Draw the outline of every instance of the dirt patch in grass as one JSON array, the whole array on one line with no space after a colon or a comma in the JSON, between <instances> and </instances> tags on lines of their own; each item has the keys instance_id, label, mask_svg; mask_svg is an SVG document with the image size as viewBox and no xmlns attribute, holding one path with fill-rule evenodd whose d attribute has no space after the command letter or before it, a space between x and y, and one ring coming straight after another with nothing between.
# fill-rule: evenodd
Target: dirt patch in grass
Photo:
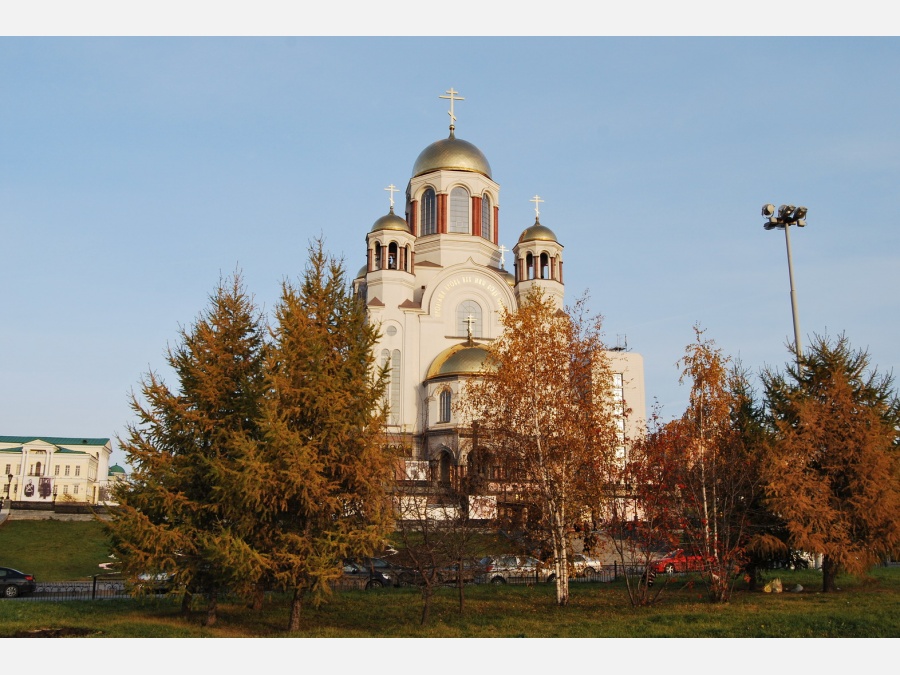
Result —
<instances>
[{"instance_id":1,"label":"dirt patch in grass","mask_svg":"<svg viewBox=\"0 0 900 675\"><path fill-rule=\"evenodd\" d=\"M62 627L60 628L45 628L19 631L10 636L16 638L51 638L74 637L84 637L90 635L100 633L95 629L75 627Z\"/></svg>"}]
</instances>

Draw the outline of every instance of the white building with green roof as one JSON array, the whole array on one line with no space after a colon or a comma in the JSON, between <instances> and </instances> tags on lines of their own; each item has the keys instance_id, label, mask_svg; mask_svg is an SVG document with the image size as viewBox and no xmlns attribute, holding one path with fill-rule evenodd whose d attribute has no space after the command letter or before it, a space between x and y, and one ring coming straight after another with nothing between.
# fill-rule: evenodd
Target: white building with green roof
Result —
<instances>
[{"instance_id":1,"label":"white building with green roof","mask_svg":"<svg viewBox=\"0 0 900 675\"><path fill-rule=\"evenodd\" d=\"M108 463L112 452L109 438L85 438L21 436L0 436L0 492L14 502L27 502L52 504L58 501L94 504L104 503L107 499L111 468ZM119 480L124 473L120 468L112 480Z\"/></svg>"}]
</instances>

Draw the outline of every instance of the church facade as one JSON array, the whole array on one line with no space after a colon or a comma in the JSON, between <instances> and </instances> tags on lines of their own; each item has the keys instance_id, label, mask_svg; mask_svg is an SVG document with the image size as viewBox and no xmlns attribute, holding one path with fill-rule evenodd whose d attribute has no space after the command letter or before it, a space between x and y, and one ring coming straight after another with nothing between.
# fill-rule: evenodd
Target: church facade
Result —
<instances>
[{"instance_id":1,"label":"church facade","mask_svg":"<svg viewBox=\"0 0 900 675\"><path fill-rule=\"evenodd\" d=\"M389 213L377 219L366 236L366 263L354 280L354 292L365 300L371 322L381 326L381 338L376 348L377 363L390 366L386 396L389 408L388 433L404 454L406 480L441 485L465 475L470 443L453 407L466 379L481 371L489 343L501 334L503 310L513 311L536 285L562 309L564 302L564 248L554 231L540 222L539 198L535 196L535 221L524 227L514 227L517 234L509 270L506 265L507 248L501 244L500 213L501 191L486 156L473 144L456 137L453 104L460 99L452 88L448 93L451 123L449 136L427 146L415 160L405 194L403 217L395 212L393 184L385 189L391 192ZM610 352L616 386L612 393L633 411L628 423L636 434L646 416L641 355L621 350Z\"/></svg>"}]
</instances>

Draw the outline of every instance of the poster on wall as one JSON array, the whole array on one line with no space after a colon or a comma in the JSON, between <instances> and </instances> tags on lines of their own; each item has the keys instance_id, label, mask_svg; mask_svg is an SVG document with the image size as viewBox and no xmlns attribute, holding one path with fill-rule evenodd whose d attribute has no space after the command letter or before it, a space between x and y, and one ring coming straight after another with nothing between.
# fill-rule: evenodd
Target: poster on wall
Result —
<instances>
[{"instance_id":1,"label":"poster on wall","mask_svg":"<svg viewBox=\"0 0 900 675\"><path fill-rule=\"evenodd\" d=\"M21 491L21 499L24 501L52 501L52 477L47 477L27 476Z\"/></svg>"}]
</instances>

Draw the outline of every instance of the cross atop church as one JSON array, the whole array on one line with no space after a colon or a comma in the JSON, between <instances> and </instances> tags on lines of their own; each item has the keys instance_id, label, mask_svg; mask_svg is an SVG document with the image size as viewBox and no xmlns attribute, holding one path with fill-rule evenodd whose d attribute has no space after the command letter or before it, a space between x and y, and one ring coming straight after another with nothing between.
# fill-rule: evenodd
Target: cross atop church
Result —
<instances>
[{"instance_id":1,"label":"cross atop church","mask_svg":"<svg viewBox=\"0 0 900 675\"><path fill-rule=\"evenodd\" d=\"M448 113L451 119L451 129L455 129L455 124L456 118L454 114L454 101L466 100L462 97L457 96L458 92L451 88L447 90L446 95L440 95L439 98L450 100L450 109Z\"/></svg>"},{"instance_id":2,"label":"cross atop church","mask_svg":"<svg viewBox=\"0 0 900 675\"><path fill-rule=\"evenodd\" d=\"M539 195L535 195L530 201L534 203L535 207L536 219L540 218L539 217L539 204L545 201L538 196Z\"/></svg>"},{"instance_id":3,"label":"cross atop church","mask_svg":"<svg viewBox=\"0 0 900 675\"><path fill-rule=\"evenodd\" d=\"M498 248L499 252L500 252L501 262L501 268L505 269L505 252L509 251L509 249L505 247L505 246L501 244Z\"/></svg>"},{"instance_id":4,"label":"cross atop church","mask_svg":"<svg viewBox=\"0 0 900 675\"><path fill-rule=\"evenodd\" d=\"M473 326L476 322L476 320L472 314L469 314L464 321L467 325L467 332L468 342L471 343L473 338Z\"/></svg>"},{"instance_id":5,"label":"cross atop church","mask_svg":"<svg viewBox=\"0 0 900 675\"><path fill-rule=\"evenodd\" d=\"M392 184L387 187L383 189L390 192L390 204L391 210L393 210L394 204L394 192L398 192L401 191Z\"/></svg>"}]
</instances>

